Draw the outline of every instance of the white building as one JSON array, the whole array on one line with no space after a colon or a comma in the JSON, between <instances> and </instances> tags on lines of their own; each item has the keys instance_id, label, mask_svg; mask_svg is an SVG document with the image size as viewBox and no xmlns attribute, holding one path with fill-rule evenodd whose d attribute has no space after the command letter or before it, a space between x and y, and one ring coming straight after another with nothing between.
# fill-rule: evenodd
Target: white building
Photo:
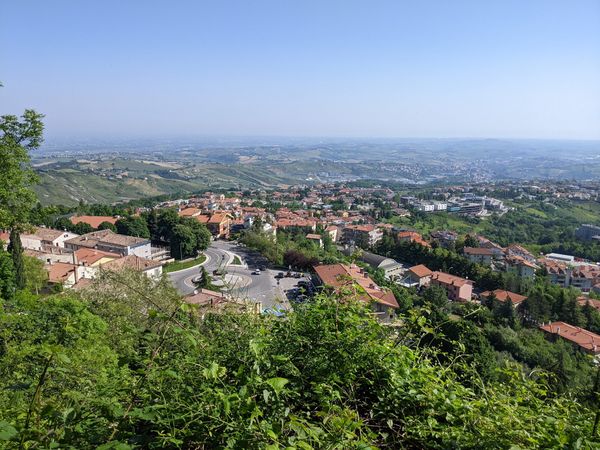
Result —
<instances>
[{"instance_id":1,"label":"white building","mask_svg":"<svg viewBox=\"0 0 600 450\"><path fill-rule=\"evenodd\" d=\"M65 241L65 248L75 251L81 248L92 248L103 251L118 254L122 256L126 256L133 255L148 259L152 258L151 244L149 239L142 238L123 235L115 233L110 230L103 230L85 234Z\"/></svg>"}]
</instances>

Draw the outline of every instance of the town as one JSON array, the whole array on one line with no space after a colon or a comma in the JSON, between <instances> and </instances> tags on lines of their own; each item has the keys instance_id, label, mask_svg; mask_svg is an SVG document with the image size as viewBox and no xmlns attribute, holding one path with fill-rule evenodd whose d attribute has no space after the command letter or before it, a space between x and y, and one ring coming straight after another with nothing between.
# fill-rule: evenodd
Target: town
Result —
<instances>
[{"instance_id":1,"label":"town","mask_svg":"<svg viewBox=\"0 0 600 450\"><path fill-rule=\"evenodd\" d=\"M54 224L41 224L20 237L26 255L42 262L48 280L39 290L85 289L103 271L133 270L157 280L165 274L189 303L220 308L226 304L251 305L250 310L281 315L323 289L339 292L349 281L365 293L358 297L372 306L374 315L384 322L393 324L400 307L396 295L422 295L430 285L443 289L449 302L471 305L488 305L492 302L508 303L527 320L547 333L558 334L585 352L600 356L599 324L588 318L588 325L593 331L580 328L584 320L573 323L531 313L532 306L525 295L539 276L552 285L577 293L575 308L600 310L600 265L582 257L555 252L535 254L516 241L503 246L481 234L446 228L431 229L426 233L411 225L415 219L442 216L457 221L484 220L492 216L498 218L519 207L517 201L536 201L552 206L552 201L590 202L598 199L598 186L590 183L520 183L506 182L421 189L416 195L406 195L382 185L356 186L340 183L291 186L284 189L211 193L159 202L149 207L132 207L119 214L101 216L75 213L53 218ZM421 262L429 258L436 267L435 250L442 249L495 278L493 282L465 275L465 268L429 267ZM600 226L580 223L572 238L582 242L593 242L600 239ZM194 225L190 230L208 231L190 240L173 232L177 223ZM5 245L10 244L10 234L5 233L0 236ZM274 248L283 241L281 250Z\"/></svg>"}]
</instances>

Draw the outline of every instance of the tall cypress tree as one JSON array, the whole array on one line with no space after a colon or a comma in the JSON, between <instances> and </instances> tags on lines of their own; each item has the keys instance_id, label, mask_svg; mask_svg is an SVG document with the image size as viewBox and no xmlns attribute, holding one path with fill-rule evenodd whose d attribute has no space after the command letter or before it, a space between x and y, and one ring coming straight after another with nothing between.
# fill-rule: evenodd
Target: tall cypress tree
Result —
<instances>
[{"instance_id":1,"label":"tall cypress tree","mask_svg":"<svg viewBox=\"0 0 600 450\"><path fill-rule=\"evenodd\" d=\"M11 255L15 279L15 285L17 289L21 289L25 288L26 282L23 255L23 250L19 232L16 228L12 228L10 234L10 242L8 248L8 250Z\"/></svg>"}]
</instances>

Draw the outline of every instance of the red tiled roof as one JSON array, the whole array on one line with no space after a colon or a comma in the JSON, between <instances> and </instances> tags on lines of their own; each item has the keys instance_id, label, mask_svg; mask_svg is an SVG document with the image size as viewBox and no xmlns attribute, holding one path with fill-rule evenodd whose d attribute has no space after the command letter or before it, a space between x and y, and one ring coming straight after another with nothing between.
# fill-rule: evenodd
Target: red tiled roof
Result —
<instances>
[{"instance_id":1,"label":"red tiled roof","mask_svg":"<svg viewBox=\"0 0 600 450\"><path fill-rule=\"evenodd\" d=\"M366 225L349 225L344 228L346 228L358 231L367 232L371 232L375 230L377 228L373 225L369 224L364 224Z\"/></svg>"},{"instance_id":2,"label":"red tiled roof","mask_svg":"<svg viewBox=\"0 0 600 450\"><path fill-rule=\"evenodd\" d=\"M121 257L121 255L113 253L107 252L102 251L91 248L80 248L74 252L77 263L83 264L92 265L96 262L104 258L108 258L117 259Z\"/></svg>"},{"instance_id":3,"label":"red tiled roof","mask_svg":"<svg viewBox=\"0 0 600 450\"><path fill-rule=\"evenodd\" d=\"M89 224L92 228L97 229L100 225L100 224L104 222L108 222L114 225L118 219L114 217L108 216L73 216L69 219L74 225L78 223L83 222Z\"/></svg>"},{"instance_id":4,"label":"red tiled roof","mask_svg":"<svg viewBox=\"0 0 600 450\"><path fill-rule=\"evenodd\" d=\"M577 301L579 305L583 307L587 304L588 304L592 307L600 311L600 300L588 298L589 297L578 297Z\"/></svg>"},{"instance_id":5,"label":"red tiled roof","mask_svg":"<svg viewBox=\"0 0 600 450\"><path fill-rule=\"evenodd\" d=\"M569 324L564 322L559 321L540 326L540 329L548 333L555 334L577 345L588 352L594 354L600 354L600 336L587 330Z\"/></svg>"},{"instance_id":6,"label":"red tiled roof","mask_svg":"<svg viewBox=\"0 0 600 450\"><path fill-rule=\"evenodd\" d=\"M72 264L65 263L59 262L54 263L45 265L45 269L47 270L48 274L48 281L55 283L60 283L66 280L71 274L75 272L76 266Z\"/></svg>"},{"instance_id":7,"label":"red tiled roof","mask_svg":"<svg viewBox=\"0 0 600 450\"><path fill-rule=\"evenodd\" d=\"M311 227L311 228L315 226L315 221L299 218L289 219L284 218L276 220L276 226L281 228L294 227Z\"/></svg>"},{"instance_id":8,"label":"red tiled roof","mask_svg":"<svg viewBox=\"0 0 600 450\"><path fill-rule=\"evenodd\" d=\"M219 224L227 220L227 214L221 213L217 214L212 214L208 222L211 223Z\"/></svg>"},{"instance_id":9,"label":"red tiled roof","mask_svg":"<svg viewBox=\"0 0 600 450\"><path fill-rule=\"evenodd\" d=\"M187 303L201 305L209 305L213 306L226 301L223 293L218 292L206 289L199 289L198 291L184 298Z\"/></svg>"},{"instance_id":10,"label":"red tiled roof","mask_svg":"<svg viewBox=\"0 0 600 450\"><path fill-rule=\"evenodd\" d=\"M499 289L492 291L486 291L481 293L481 297L488 298L493 293L496 298L501 302L505 302L508 299L516 306L528 298L525 296L508 291Z\"/></svg>"},{"instance_id":11,"label":"red tiled roof","mask_svg":"<svg viewBox=\"0 0 600 450\"><path fill-rule=\"evenodd\" d=\"M426 277L431 276L433 272L423 264L422 264L411 267L411 268L407 269L414 274L419 278L423 278Z\"/></svg>"},{"instance_id":12,"label":"red tiled roof","mask_svg":"<svg viewBox=\"0 0 600 450\"><path fill-rule=\"evenodd\" d=\"M324 284L337 289L348 286L348 281L343 279L349 277L352 283L357 284L365 293L359 296L360 300L368 302L374 301L397 309L399 306L394 295L390 290L381 288L364 272L358 267L353 265L349 266L344 264L332 264L330 265L319 265L314 267L315 272Z\"/></svg>"},{"instance_id":13,"label":"red tiled roof","mask_svg":"<svg viewBox=\"0 0 600 450\"><path fill-rule=\"evenodd\" d=\"M539 269L539 267L520 256L516 255L506 257L506 262L512 265L521 265L532 268L533 269Z\"/></svg>"},{"instance_id":14,"label":"red tiled roof","mask_svg":"<svg viewBox=\"0 0 600 450\"><path fill-rule=\"evenodd\" d=\"M493 256L494 252L490 249L489 248L475 247L464 247L463 249L463 253L467 255L476 255L489 256Z\"/></svg>"},{"instance_id":15,"label":"red tiled roof","mask_svg":"<svg viewBox=\"0 0 600 450\"><path fill-rule=\"evenodd\" d=\"M426 247L430 247L429 243L423 239L422 235L417 232L413 231L402 231L398 233L398 239L402 241L406 241L407 240L411 242L415 242L421 245Z\"/></svg>"},{"instance_id":16,"label":"red tiled roof","mask_svg":"<svg viewBox=\"0 0 600 450\"><path fill-rule=\"evenodd\" d=\"M432 280L435 280L442 284L460 286L467 284L472 284L472 281L453 275L442 272L436 271L432 273Z\"/></svg>"},{"instance_id":17,"label":"red tiled roof","mask_svg":"<svg viewBox=\"0 0 600 450\"><path fill-rule=\"evenodd\" d=\"M182 210L177 213L181 217L192 217L197 215L201 213L201 210L197 208L191 207Z\"/></svg>"}]
</instances>

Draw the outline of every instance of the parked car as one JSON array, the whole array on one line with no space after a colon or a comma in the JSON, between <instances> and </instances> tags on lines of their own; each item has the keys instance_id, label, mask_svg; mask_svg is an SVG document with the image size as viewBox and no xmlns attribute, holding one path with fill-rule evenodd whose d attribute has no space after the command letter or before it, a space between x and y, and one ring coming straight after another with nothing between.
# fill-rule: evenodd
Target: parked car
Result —
<instances>
[{"instance_id":1,"label":"parked car","mask_svg":"<svg viewBox=\"0 0 600 450\"><path fill-rule=\"evenodd\" d=\"M261 273L262 272L258 269L257 269L253 271L252 274L253 275L260 275Z\"/></svg>"},{"instance_id":2,"label":"parked car","mask_svg":"<svg viewBox=\"0 0 600 450\"><path fill-rule=\"evenodd\" d=\"M279 278L279 279L284 277L284 273L283 272L279 272L275 277L275 278Z\"/></svg>"},{"instance_id":3,"label":"parked car","mask_svg":"<svg viewBox=\"0 0 600 450\"><path fill-rule=\"evenodd\" d=\"M302 274L300 273L295 273L293 276L293 277L299 279L297 278L302 278Z\"/></svg>"}]
</instances>

